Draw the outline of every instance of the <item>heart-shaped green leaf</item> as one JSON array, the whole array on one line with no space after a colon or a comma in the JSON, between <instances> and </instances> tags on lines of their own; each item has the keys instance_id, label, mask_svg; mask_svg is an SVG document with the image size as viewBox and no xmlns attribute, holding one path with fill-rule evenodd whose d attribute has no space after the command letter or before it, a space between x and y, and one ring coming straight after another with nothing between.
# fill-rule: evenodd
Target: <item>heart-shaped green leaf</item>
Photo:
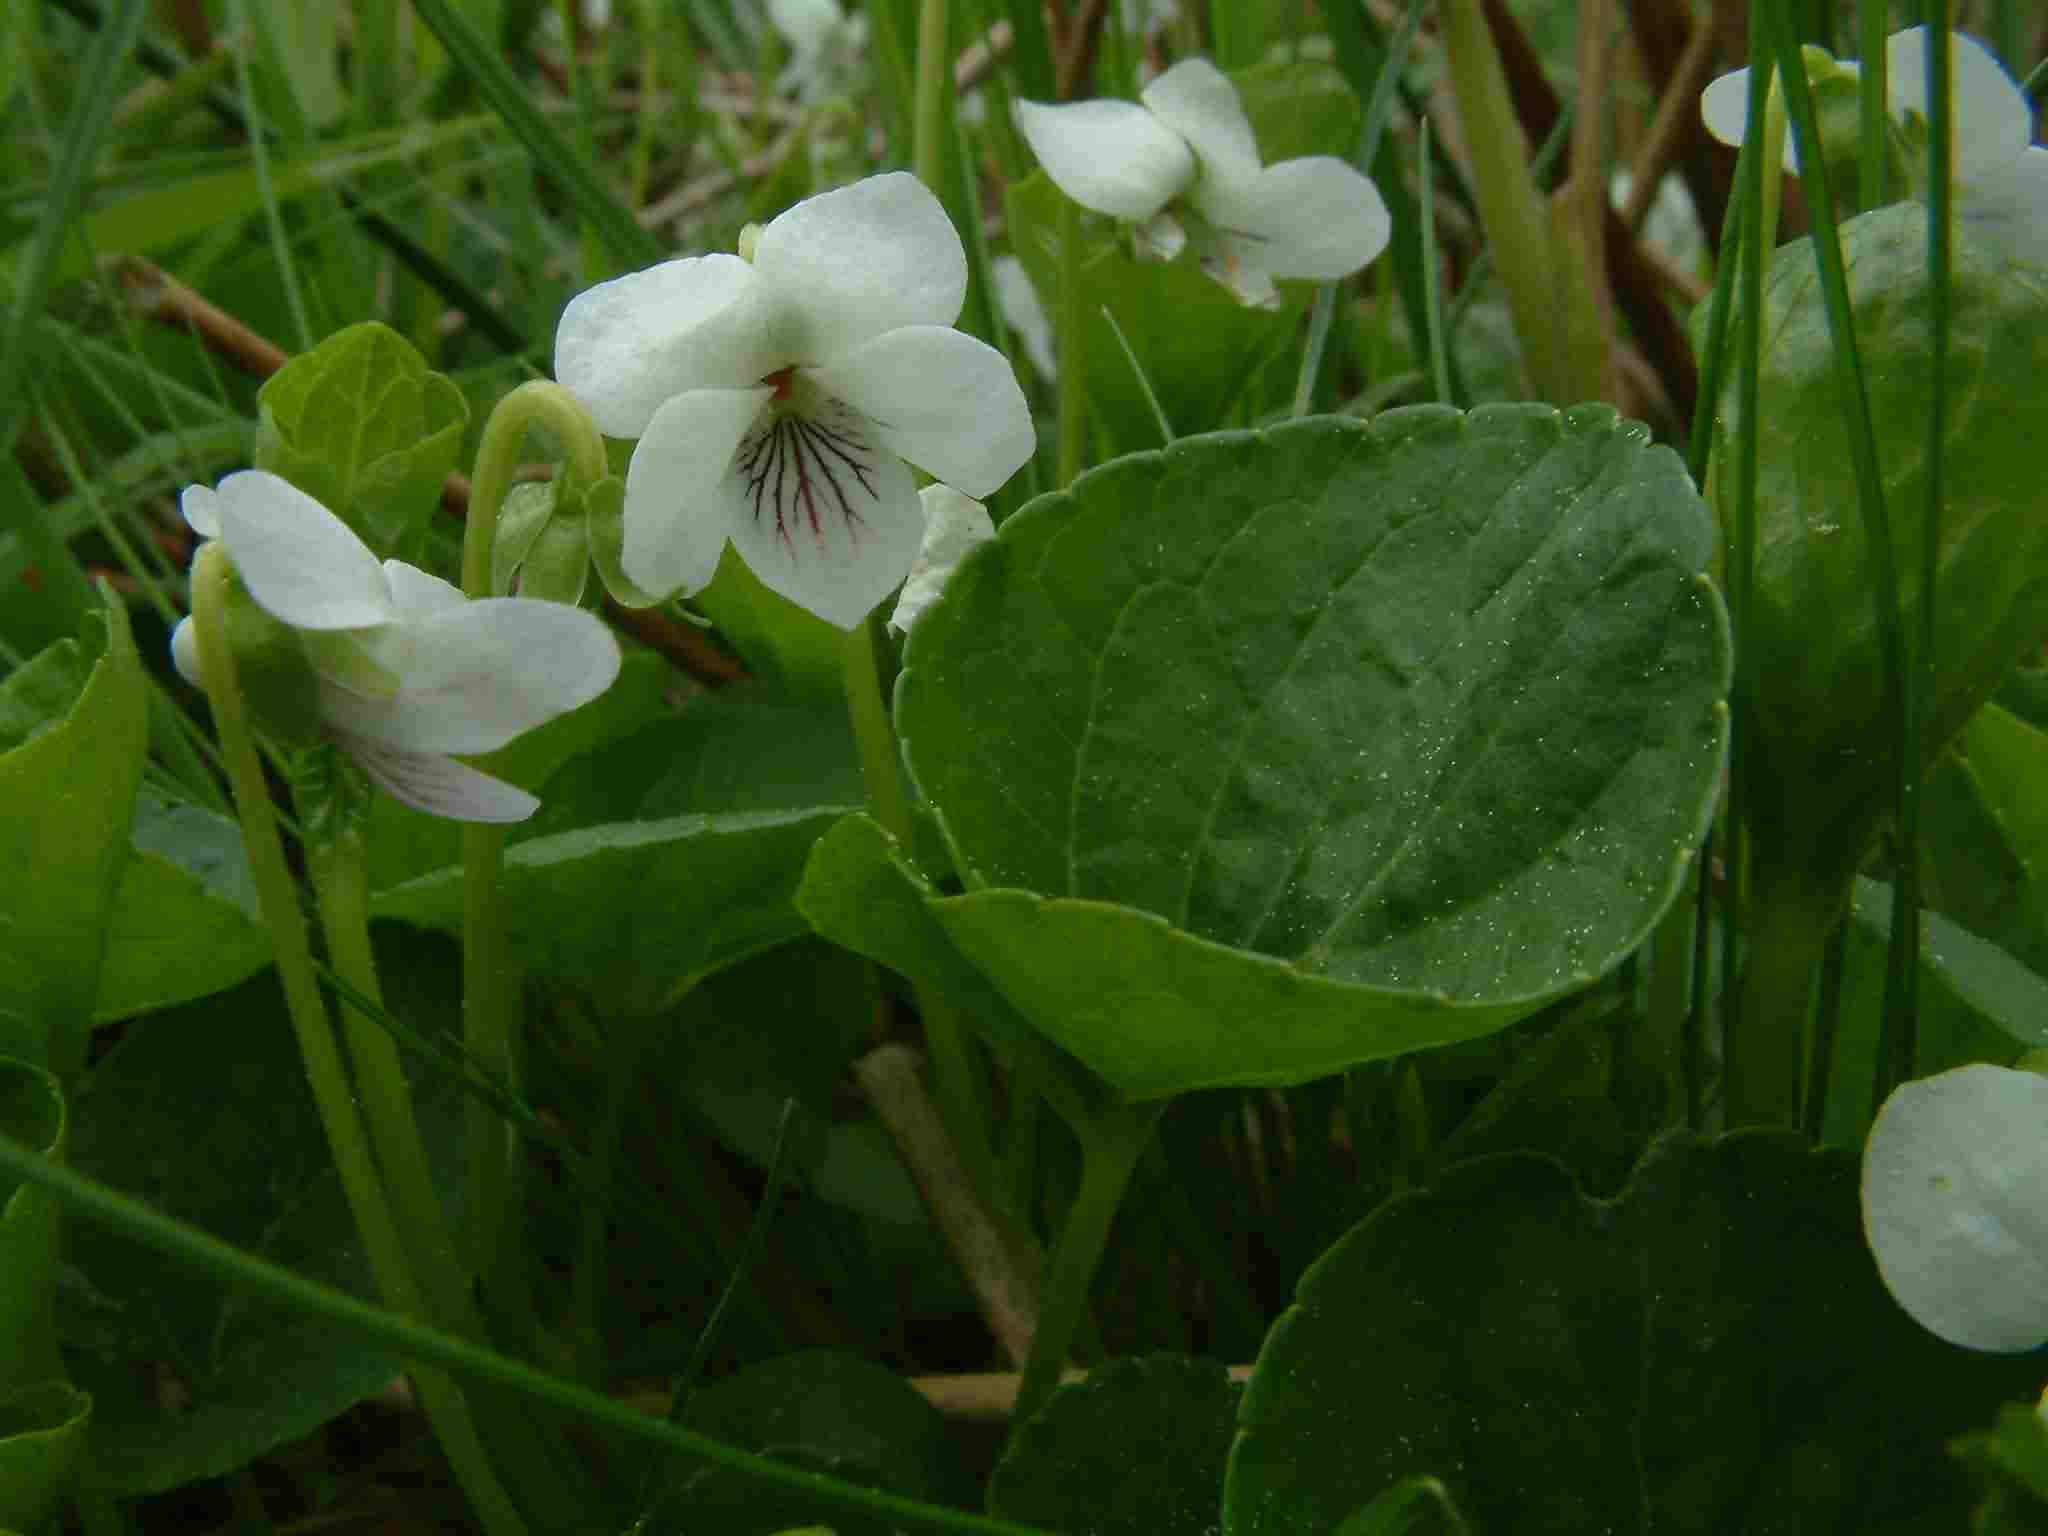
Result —
<instances>
[{"instance_id":1,"label":"heart-shaped green leaf","mask_svg":"<svg viewBox=\"0 0 2048 1536\"><path fill-rule=\"evenodd\" d=\"M1109 464L1021 512L965 564L910 638L896 708L910 763L977 891L932 903L949 936L1034 1024L1134 1097L1217 1083L1299 1081L1351 1063L1487 1032L1592 979L1638 944L1684 878L1714 797L1724 738L1729 646L1720 602L1702 573L1710 539L1703 509L1675 457L1605 408L1496 407L1467 415L1436 407L1199 438Z\"/></svg>"},{"instance_id":2,"label":"heart-shaped green leaf","mask_svg":"<svg viewBox=\"0 0 2048 1536\"><path fill-rule=\"evenodd\" d=\"M65 1495L83 1449L93 1400L59 1381L48 1381L0 1395L0 1528L33 1532L47 1520Z\"/></svg>"},{"instance_id":3,"label":"heart-shaped green leaf","mask_svg":"<svg viewBox=\"0 0 2048 1536\"><path fill-rule=\"evenodd\" d=\"M404 548L435 510L445 476L455 466L468 416L467 401L449 379L428 369L424 358L403 336L378 322L362 322L337 332L275 373L259 392L260 419L254 465L289 480L343 518L380 554Z\"/></svg>"},{"instance_id":4,"label":"heart-shaped green leaf","mask_svg":"<svg viewBox=\"0 0 2048 1536\"><path fill-rule=\"evenodd\" d=\"M1412 1475L1439 1477L1479 1529L1523 1536L1845 1530L1960 1529L1967 1493L1942 1441L2039 1379L2037 1365L1957 1351L1916 1327L1888 1297L1862 1241L1854 1158L1810 1151L1791 1134L1744 1132L1710 1143L1679 1135L1653 1148L1616 1202L1588 1200L1556 1163L1519 1155L1466 1163L1428 1191L1392 1199L1327 1252L1303 1278L1295 1305L1271 1331L1248 1388L1227 1481L1224 1529L1231 1536L1329 1530L1383 1490Z\"/></svg>"},{"instance_id":5,"label":"heart-shaped green leaf","mask_svg":"<svg viewBox=\"0 0 2048 1536\"><path fill-rule=\"evenodd\" d=\"M703 975L806 931L791 901L812 844L844 812L840 807L797 811L678 816L656 821L618 823L529 840L507 849L500 883L511 944L534 971L579 983L627 1015L660 1010ZM459 932L465 906L462 871L451 867L379 893L372 914Z\"/></svg>"},{"instance_id":6,"label":"heart-shaped green leaf","mask_svg":"<svg viewBox=\"0 0 2048 1536\"><path fill-rule=\"evenodd\" d=\"M51 1336L51 1306L57 1261L60 1205L46 1190L0 1178L0 1394L61 1375L61 1362ZM63 1156L67 1111L59 1082L51 1074L16 1058L0 1055L0 1132L49 1160Z\"/></svg>"},{"instance_id":7,"label":"heart-shaped green leaf","mask_svg":"<svg viewBox=\"0 0 2048 1536\"><path fill-rule=\"evenodd\" d=\"M129 829L147 747L146 687L125 610L117 600L106 603L107 647L68 716L0 757L0 866L11 877L0 883L0 1052L48 1066L66 1080L83 1068L111 911L129 844Z\"/></svg>"},{"instance_id":8,"label":"heart-shaped green leaf","mask_svg":"<svg viewBox=\"0 0 2048 1536\"><path fill-rule=\"evenodd\" d=\"M988 1507L997 1517L1069 1536L1207 1536L1216 1529L1224 1471L1242 1391L1221 1364L1169 1355L1113 1361L1092 1371L1084 1381L1061 1387L1018 1433L989 1481Z\"/></svg>"},{"instance_id":9,"label":"heart-shaped green leaf","mask_svg":"<svg viewBox=\"0 0 2048 1536\"><path fill-rule=\"evenodd\" d=\"M1763 296L1754 597L1744 644L1754 659L1756 732L1744 775L1760 850L1821 891L1837 893L1854 873L1890 793L1890 720L1870 558L1834 370L1834 349L1811 248L1799 241L1774 255ZM2048 628L2048 520L2040 517L2039 452L2048 431L2048 273L2022 269L1959 237L1947 302L1951 340L1945 381L1949 424L1939 536L1936 650L1923 699L1923 752L1931 759ZM1841 233L1859 348L1880 363L1863 374L1883 473L1884 499L1906 635L1921 632L1920 566L1926 523L1925 442L1933 389L1925 214L1919 204L1902 204L1850 219ZM1731 375L1717 425L1726 446L1741 426L1740 399ZM1715 494L1731 517L1735 476L1720 475Z\"/></svg>"},{"instance_id":10,"label":"heart-shaped green leaf","mask_svg":"<svg viewBox=\"0 0 2048 1536\"><path fill-rule=\"evenodd\" d=\"M269 963L272 944L258 912L255 892L237 822L198 807L172 804L145 787L137 798L131 854L123 868L110 917L106 953L99 979L95 1016L97 1023L109 1022L223 991Z\"/></svg>"}]
</instances>

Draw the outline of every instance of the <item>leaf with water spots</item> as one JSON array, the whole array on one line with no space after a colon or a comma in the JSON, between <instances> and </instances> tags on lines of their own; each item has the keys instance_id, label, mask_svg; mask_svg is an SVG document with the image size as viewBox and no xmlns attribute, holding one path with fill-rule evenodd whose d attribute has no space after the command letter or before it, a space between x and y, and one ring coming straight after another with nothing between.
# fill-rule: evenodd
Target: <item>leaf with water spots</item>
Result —
<instances>
[{"instance_id":1,"label":"leaf with water spots","mask_svg":"<svg viewBox=\"0 0 2048 1536\"><path fill-rule=\"evenodd\" d=\"M1147 1098L1207 1084L1301 1081L1353 1063L1489 1032L1588 982L1638 945L1685 877L1715 796L1725 737L1729 644L1721 602L1703 574L1711 539L1704 509L1675 456L1608 409L1505 406L1464 414L1436 407L1196 438L1109 464L1023 510L962 567L908 644L896 708L910 766L945 826L969 894L928 900L951 940L1029 1020L1128 1095Z\"/></svg>"}]
</instances>

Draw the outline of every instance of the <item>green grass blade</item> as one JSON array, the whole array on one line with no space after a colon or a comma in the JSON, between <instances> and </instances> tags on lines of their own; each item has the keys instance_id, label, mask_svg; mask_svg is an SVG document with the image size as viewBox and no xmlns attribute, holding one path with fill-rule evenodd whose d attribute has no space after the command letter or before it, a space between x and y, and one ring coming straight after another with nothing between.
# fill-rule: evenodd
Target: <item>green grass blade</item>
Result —
<instances>
[{"instance_id":1,"label":"green grass blade","mask_svg":"<svg viewBox=\"0 0 2048 1536\"><path fill-rule=\"evenodd\" d=\"M132 50L147 9L146 0L121 0L108 24L98 33L85 62L81 77L98 84L77 94L25 263L21 266L0 337L0 457L10 456L25 417L33 330L51 286L57 264L83 201L85 187L118 96L111 86L118 80ZM81 623L97 601L79 565L31 501L0 496L0 527L12 527L43 574L47 590L72 623Z\"/></svg>"},{"instance_id":2,"label":"green grass blade","mask_svg":"<svg viewBox=\"0 0 2048 1536\"><path fill-rule=\"evenodd\" d=\"M434 32L455 65L464 72L532 157L538 169L555 181L580 215L600 237L614 261L621 267L638 268L657 262L670 254L662 241L641 226L633 214L614 195L594 166L551 126L531 100L529 92L505 63L498 48L484 36L452 0L413 0L418 18Z\"/></svg>"}]
</instances>

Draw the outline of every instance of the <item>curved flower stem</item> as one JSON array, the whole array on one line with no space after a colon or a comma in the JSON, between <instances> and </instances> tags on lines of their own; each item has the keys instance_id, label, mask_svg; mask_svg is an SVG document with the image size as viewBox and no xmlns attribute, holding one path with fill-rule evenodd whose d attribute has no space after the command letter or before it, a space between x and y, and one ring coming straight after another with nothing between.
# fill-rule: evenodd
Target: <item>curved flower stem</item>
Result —
<instances>
[{"instance_id":1,"label":"curved flower stem","mask_svg":"<svg viewBox=\"0 0 2048 1536\"><path fill-rule=\"evenodd\" d=\"M499 512L512 485L521 446L530 428L542 427L556 440L575 482L586 488L609 475L609 464L602 435L573 394L555 382L534 380L520 385L500 400L485 424L472 479L462 559L462 590L472 599L491 596L492 557ZM463 1019L466 1049L483 1068L509 1089L517 1080L516 966L505 949L499 888L505 832L496 825L470 824L463 828L465 894ZM514 1156L511 1136L490 1105L473 1096L466 1108L470 1261L476 1275L508 1306L521 1294L519 1249L505 1240L506 1213L512 1208Z\"/></svg>"},{"instance_id":2,"label":"curved flower stem","mask_svg":"<svg viewBox=\"0 0 2048 1536\"><path fill-rule=\"evenodd\" d=\"M1063 198L1058 221L1056 350L1058 363L1057 454L1054 488L1065 489L1080 474L1085 452L1086 420L1083 360L1085 308L1080 278L1081 242L1078 206Z\"/></svg>"},{"instance_id":3,"label":"curved flower stem","mask_svg":"<svg viewBox=\"0 0 2048 1536\"><path fill-rule=\"evenodd\" d=\"M217 541L202 546L192 576L192 604L204 673L263 917L270 933L290 1016L337 1169L379 1287L393 1311L415 1319L428 1315L386 1197L312 966L309 942L295 887L286 864L268 788L239 689L235 660L227 640L224 609L233 576L226 552ZM460 1485L491 1536L523 1536L525 1528L488 1459L469 1408L458 1388L440 1370L412 1367L423 1406Z\"/></svg>"},{"instance_id":4,"label":"curved flower stem","mask_svg":"<svg viewBox=\"0 0 2048 1536\"><path fill-rule=\"evenodd\" d=\"M1159 1103L1117 1106L1104 1112L1083 1139L1083 1180L1055 1246L1035 1334L1016 1401L1011 1436L1039 1409L1057 1386L1065 1359L1086 1310L1088 1295L1128 1184L1164 1106Z\"/></svg>"}]
</instances>

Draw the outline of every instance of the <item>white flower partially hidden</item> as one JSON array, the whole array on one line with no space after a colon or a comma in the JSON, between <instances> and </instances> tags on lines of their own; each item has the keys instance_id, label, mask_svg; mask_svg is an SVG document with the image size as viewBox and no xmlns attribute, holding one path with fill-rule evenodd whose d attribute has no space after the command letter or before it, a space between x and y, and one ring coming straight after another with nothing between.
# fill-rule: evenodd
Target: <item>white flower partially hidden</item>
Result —
<instances>
[{"instance_id":1,"label":"white flower partially hidden","mask_svg":"<svg viewBox=\"0 0 2048 1536\"><path fill-rule=\"evenodd\" d=\"M838 0L766 0L769 21L790 47L791 58L775 82L777 91L793 95L807 105L827 93L839 77L850 72L865 49L868 35L868 19L865 13L848 14Z\"/></svg>"},{"instance_id":2,"label":"white flower partially hidden","mask_svg":"<svg viewBox=\"0 0 2048 1536\"><path fill-rule=\"evenodd\" d=\"M2009 258L2035 265L2048 264L2048 149L2031 145L2033 110L2027 98L1984 44L1966 34L1951 34L1952 171L1957 221L1974 236ZM1886 49L1886 92L1892 120L1903 142L1923 164L1928 141L1926 77L1929 30L1923 26L1892 34ZM1709 131L1724 144L1740 145L1745 134L1748 72L1745 68L1717 78L1702 92L1701 115ZM1785 173L1799 175L1799 159L1788 133L1784 156ZM1833 70L1854 78L1859 65L1847 60L1834 63Z\"/></svg>"},{"instance_id":3,"label":"white flower partially hidden","mask_svg":"<svg viewBox=\"0 0 2048 1536\"><path fill-rule=\"evenodd\" d=\"M1053 333L1050 320L1020 259L1014 255L1006 254L994 258L990 265L994 291L1003 320L1017 339L1033 367L1048 383L1056 381L1057 372Z\"/></svg>"},{"instance_id":4,"label":"white flower partially hidden","mask_svg":"<svg viewBox=\"0 0 2048 1536\"><path fill-rule=\"evenodd\" d=\"M1360 270L1385 248L1392 230L1389 215L1373 183L1344 161L1328 156L1301 157L1262 167L1253 131L1230 80L1205 59L1193 58L1176 64L1141 91L1141 104L1108 99L1058 105L1017 101L1016 123L1050 178L1077 204L1143 226L1143 243L1170 259L1185 237L1177 221L1161 215L1180 200L1200 218L1196 245L1206 268L1248 304L1272 302L1274 277L1332 281Z\"/></svg>"},{"instance_id":5,"label":"white flower partially hidden","mask_svg":"<svg viewBox=\"0 0 2048 1536\"><path fill-rule=\"evenodd\" d=\"M607 435L639 438L627 473L623 568L647 592L694 592L710 581L728 539L764 585L847 630L905 578L923 537L924 520L906 460L973 496L989 495L1030 457L1036 443L1027 405L1007 360L996 350L951 328L967 291L965 250L940 205L915 177L895 172L810 198L761 229L749 259L724 254L678 259L587 289L567 305L556 336L556 371Z\"/></svg>"},{"instance_id":6,"label":"white flower partially hidden","mask_svg":"<svg viewBox=\"0 0 2048 1536\"><path fill-rule=\"evenodd\" d=\"M431 814L479 822L522 821L540 804L529 793L452 759L450 753L484 753L600 695L621 666L617 643L601 620L572 606L519 598L469 599L447 582L395 559L382 563L335 514L287 481L259 470L225 476L216 490L196 484L183 490L179 507L195 533L222 541L246 591L258 606L299 634L313 678L320 730L357 761L371 780L397 800ZM196 630L188 616L172 635L173 660L186 680L204 687Z\"/></svg>"},{"instance_id":7,"label":"white flower partially hidden","mask_svg":"<svg viewBox=\"0 0 2048 1536\"><path fill-rule=\"evenodd\" d=\"M937 600L957 566L975 548L996 536L994 526L983 504L943 484L933 484L919 492L926 523L922 546L902 589L888 624L891 629L906 634L926 609Z\"/></svg>"},{"instance_id":8,"label":"white flower partially hidden","mask_svg":"<svg viewBox=\"0 0 2048 1536\"><path fill-rule=\"evenodd\" d=\"M1890 1095L1874 1123L1864 1153L1861 1190L1865 1234L1887 1288L1914 1320L1948 1342L1976 1350L2020 1352L2048 1342L2048 1079L2029 1071L1973 1064L1906 1084Z\"/></svg>"}]
</instances>

